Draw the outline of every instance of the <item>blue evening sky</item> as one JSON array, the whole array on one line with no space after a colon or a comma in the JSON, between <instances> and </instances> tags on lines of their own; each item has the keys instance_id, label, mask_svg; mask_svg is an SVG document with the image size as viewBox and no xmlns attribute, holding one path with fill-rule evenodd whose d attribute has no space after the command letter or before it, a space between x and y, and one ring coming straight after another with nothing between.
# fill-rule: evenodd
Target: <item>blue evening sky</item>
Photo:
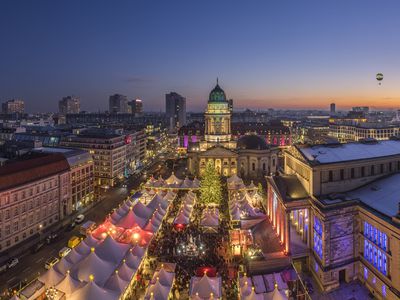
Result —
<instances>
[{"instance_id":1,"label":"blue evening sky","mask_svg":"<svg viewBox=\"0 0 400 300\"><path fill-rule=\"evenodd\" d=\"M216 76L229 97L234 99L236 108L302 108L327 107L330 102L335 101L339 109L355 105L368 105L378 108L400 108L400 1L344 0L327 1L207 0L153 0L132 1L68 0L63 1L45 0L0 0L0 102L15 97L25 99L28 111L57 111L57 101L63 96L72 94L80 97L82 109L93 111L108 109L108 95L115 93L125 94L131 98L142 97L146 110L164 110L165 93L175 91L187 97L188 110L199 110L204 108L208 94L215 84ZM382 86L377 85L375 78L376 72L382 72L385 76Z\"/></svg>"}]
</instances>

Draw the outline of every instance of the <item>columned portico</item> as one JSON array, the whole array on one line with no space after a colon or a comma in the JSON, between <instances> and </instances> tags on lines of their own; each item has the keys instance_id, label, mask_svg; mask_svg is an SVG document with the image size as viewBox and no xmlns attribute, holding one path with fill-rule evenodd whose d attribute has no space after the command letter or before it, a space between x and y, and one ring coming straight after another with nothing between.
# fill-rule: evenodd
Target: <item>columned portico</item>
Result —
<instances>
[{"instance_id":1,"label":"columned portico","mask_svg":"<svg viewBox=\"0 0 400 300\"><path fill-rule=\"evenodd\" d=\"M282 182L275 182L272 177L267 177L267 201L265 204L267 214L280 241L284 248L286 253L301 255L306 253L310 245L309 217L310 213L309 204L306 197L302 198L305 194L298 191L298 194L292 193L286 189L283 197ZM292 196L296 195L300 197L298 199L290 197L290 193ZM293 178L288 178L289 182Z\"/></svg>"}]
</instances>

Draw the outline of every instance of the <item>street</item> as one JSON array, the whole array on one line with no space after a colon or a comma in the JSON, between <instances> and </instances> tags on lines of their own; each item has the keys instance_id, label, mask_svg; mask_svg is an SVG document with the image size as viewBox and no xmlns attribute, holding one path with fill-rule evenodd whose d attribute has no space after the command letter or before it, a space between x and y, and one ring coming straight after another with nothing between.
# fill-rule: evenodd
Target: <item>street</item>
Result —
<instances>
[{"instance_id":1,"label":"street","mask_svg":"<svg viewBox=\"0 0 400 300\"><path fill-rule=\"evenodd\" d=\"M20 281L29 282L45 271L44 267L46 260L52 257L58 257L59 250L66 246L70 238L75 235L79 235L79 224L71 231L67 231L63 229L57 232L59 235L59 239L47 245L47 244L36 253L28 252L18 258L19 262L16 266L8 270L0 275L0 300L8 288L19 289ZM111 189L102 195L102 199L91 208L85 212L85 221L91 220L97 223L103 221L106 215L120 204L129 194L132 189L137 189L141 183L146 181L145 175L133 176L126 180L127 187L122 187L122 184ZM147 178L152 175L156 177L160 176L166 176L169 172L167 164L160 162L151 164L146 170ZM46 239L43 236L42 240Z\"/></svg>"}]
</instances>

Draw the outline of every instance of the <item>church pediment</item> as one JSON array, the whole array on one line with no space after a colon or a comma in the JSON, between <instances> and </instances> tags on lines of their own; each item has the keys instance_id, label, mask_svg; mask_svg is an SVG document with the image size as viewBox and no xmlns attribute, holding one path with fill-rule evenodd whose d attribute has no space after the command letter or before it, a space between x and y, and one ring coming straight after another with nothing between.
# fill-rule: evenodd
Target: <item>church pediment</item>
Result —
<instances>
[{"instance_id":1,"label":"church pediment","mask_svg":"<svg viewBox=\"0 0 400 300\"><path fill-rule=\"evenodd\" d=\"M201 152L199 156L202 157L237 157L238 155L238 154L230 150L223 147L218 147L218 146L209 149L203 152Z\"/></svg>"}]
</instances>

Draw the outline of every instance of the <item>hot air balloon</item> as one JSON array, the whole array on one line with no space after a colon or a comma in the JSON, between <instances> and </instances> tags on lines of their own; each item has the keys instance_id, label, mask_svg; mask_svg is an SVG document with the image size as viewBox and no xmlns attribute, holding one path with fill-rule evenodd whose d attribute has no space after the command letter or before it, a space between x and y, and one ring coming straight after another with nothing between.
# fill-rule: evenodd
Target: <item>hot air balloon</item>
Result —
<instances>
[{"instance_id":1,"label":"hot air balloon","mask_svg":"<svg viewBox=\"0 0 400 300\"><path fill-rule=\"evenodd\" d=\"M376 78L377 80L379 85L381 85L381 81L382 81L384 77L382 73L378 73L376 74Z\"/></svg>"}]
</instances>

